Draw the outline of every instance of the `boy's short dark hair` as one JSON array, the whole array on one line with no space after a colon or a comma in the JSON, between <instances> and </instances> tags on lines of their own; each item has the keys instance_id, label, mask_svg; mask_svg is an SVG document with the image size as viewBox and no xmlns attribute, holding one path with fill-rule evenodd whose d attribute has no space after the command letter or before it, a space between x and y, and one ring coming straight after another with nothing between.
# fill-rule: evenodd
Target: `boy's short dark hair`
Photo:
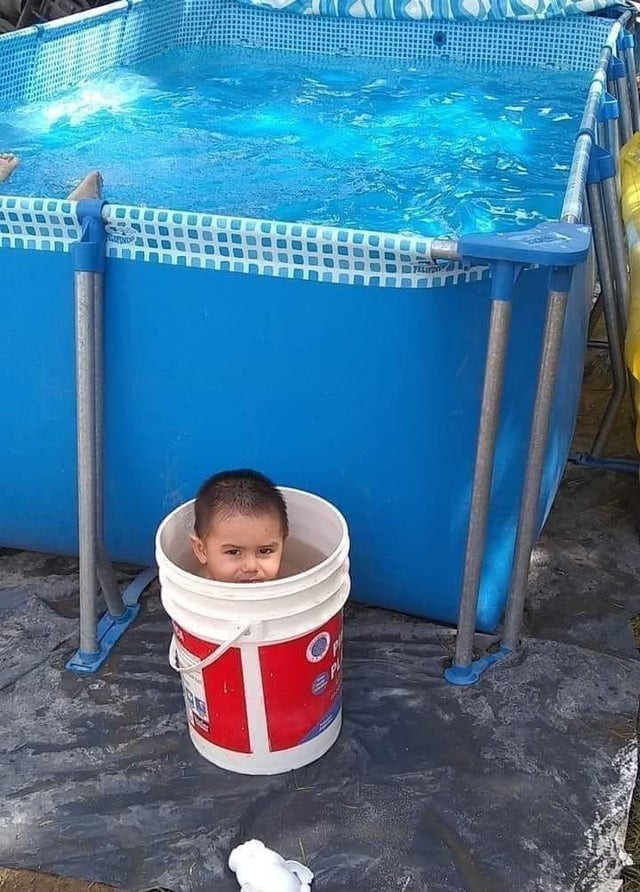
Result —
<instances>
[{"instance_id":1,"label":"boy's short dark hair","mask_svg":"<svg viewBox=\"0 0 640 892\"><path fill-rule=\"evenodd\" d=\"M195 513L194 530L197 536L202 539L209 529L214 516L237 513L252 516L268 513L277 515L281 522L284 536L288 535L288 520L286 504L282 495L270 479L258 472L247 468L217 473L204 482L197 493L194 509Z\"/></svg>"}]
</instances>

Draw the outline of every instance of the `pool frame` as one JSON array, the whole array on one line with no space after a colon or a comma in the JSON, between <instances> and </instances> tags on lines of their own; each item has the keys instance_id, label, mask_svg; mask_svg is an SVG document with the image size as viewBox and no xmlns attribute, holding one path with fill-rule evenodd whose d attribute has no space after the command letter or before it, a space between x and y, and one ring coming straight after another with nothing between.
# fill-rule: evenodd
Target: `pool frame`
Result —
<instances>
[{"instance_id":1,"label":"pool frame","mask_svg":"<svg viewBox=\"0 0 640 892\"><path fill-rule=\"evenodd\" d=\"M338 22L252 9L228 0L195 6L175 0L132 0L0 38L0 63L6 104L46 98L88 74L151 57L175 45L212 41L222 32L232 44L311 53L315 36L326 50L389 58L448 58L476 64L493 64L507 53L525 64L574 66L602 38L569 176L561 220L522 234L429 239L307 225L93 203L12 197L0 199L0 255L6 259L8 288L26 287L26 273L16 258L22 251L37 267L45 253L56 259L48 274L38 267L34 286L42 291L46 279L61 272L60 258L72 252L75 272L79 499L77 515L81 576L81 640L77 668L92 672L103 661L113 641L134 617L137 595L121 600L105 553L101 481L112 473L108 444L106 469L102 468L102 298L105 284L129 279L135 289L149 285L119 265L214 270L238 283L224 288L243 290L246 276L355 289L383 289L389 295L475 285L485 302L488 336L471 490L461 503L470 505L460 595L435 619L459 619L456 656L447 678L458 684L472 683L486 667L517 647L532 546L552 503L568 448L577 406L574 387L564 413L552 461L549 456L557 371L567 334L566 307L573 290L588 295L590 231L583 223L585 189L589 190L591 214L613 245L620 232L619 212L612 205L612 175L605 156L615 159L618 141L640 126L635 79L630 13L615 22L458 23ZM473 630L495 626L497 601L477 612L485 556L512 312L532 289L547 297L537 376L519 508L502 645L498 652L473 661ZM68 537L56 542L54 505L43 520L41 534L11 515L25 511L15 502L0 509L0 541L7 545L69 551ZM166 511L187 495L185 478L165 485L161 500ZM616 313L623 313L624 289L619 256L613 251ZM96 630L97 575L109 607L106 627ZM326 468L318 476L325 494L334 499ZM577 324L572 336L579 360L583 323ZM595 200L600 194L610 222L605 227ZM114 556L131 559L121 537ZM64 523L76 514L73 505L63 507ZM15 404L11 424L19 426L19 406ZM608 103L607 86L616 99L615 110ZM125 539L134 520L125 523ZM598 260L606 264L602 247ZM213 14L202 16L203 5Z\"/></svg>"}]
</instances>

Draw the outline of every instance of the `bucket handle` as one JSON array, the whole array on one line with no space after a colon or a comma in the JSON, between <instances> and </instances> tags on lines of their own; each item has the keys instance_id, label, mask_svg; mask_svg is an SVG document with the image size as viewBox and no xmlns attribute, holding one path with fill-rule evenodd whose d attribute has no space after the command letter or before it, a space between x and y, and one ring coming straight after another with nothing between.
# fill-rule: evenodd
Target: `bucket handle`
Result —
<instances>
[{"instance_id":1,"label":"bucket handle","mask_svg":"<svg viewBox=\"0 0 640 892\"><path fill-rule=\"evenodd\" d=\"M231 637L229 638L214 651L202 660L190 666L180 667L177 661L177 643L175 634L172 635L169 651L169 665L178 673L183 674L204 669L211 665L224 655L250 628L250 624L236 628Z\"/></svg>"}]
</instances>

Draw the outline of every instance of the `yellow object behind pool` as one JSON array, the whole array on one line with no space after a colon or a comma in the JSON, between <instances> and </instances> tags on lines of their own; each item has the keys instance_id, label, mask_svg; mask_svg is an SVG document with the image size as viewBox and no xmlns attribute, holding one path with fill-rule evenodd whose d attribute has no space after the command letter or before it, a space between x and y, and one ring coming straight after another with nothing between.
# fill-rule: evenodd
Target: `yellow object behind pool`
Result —
<instances>
[{"instance_id":1,"label":"yellow object behind pool","mask_svg":"<svg viewBox=\"0 0 640 892\"><path fill-rule=\"evenodd\" d=\"M636 428L636 443L640 451L640 133L636 133L623 148L620 155L622 213L626 229L629 252L630 274L630 296L629 317L625 345L625 356L627 365L633 377L633 398L638 420Z\"/></svg>"}]
</instances>

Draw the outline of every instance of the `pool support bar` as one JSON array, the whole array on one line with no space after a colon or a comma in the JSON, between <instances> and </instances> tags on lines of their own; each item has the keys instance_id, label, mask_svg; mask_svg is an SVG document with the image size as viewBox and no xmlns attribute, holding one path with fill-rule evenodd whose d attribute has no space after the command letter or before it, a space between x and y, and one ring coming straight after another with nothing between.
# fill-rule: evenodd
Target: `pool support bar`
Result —
<instances>
[{"instance_id":1,"label":"pool support bar","mask_svg":"<svg viewBox=\"0 0 640 892\"><path fill-rule=\"evenodd\" d=\"M76 207L81 229L81 239L73 248L75 305L75 315L78 483L80 646L66 667L76 673L91 674L97 670L139 613L139 597L156 575L155 568L141 572L121 595L112 565L108 558L104 542L103 405L103 292L106 238L101 216L103 202L98 200L81 200ZM97 622L98 584L101 588L107 607L107 613Z\"/></svg>"}]
</instances>

